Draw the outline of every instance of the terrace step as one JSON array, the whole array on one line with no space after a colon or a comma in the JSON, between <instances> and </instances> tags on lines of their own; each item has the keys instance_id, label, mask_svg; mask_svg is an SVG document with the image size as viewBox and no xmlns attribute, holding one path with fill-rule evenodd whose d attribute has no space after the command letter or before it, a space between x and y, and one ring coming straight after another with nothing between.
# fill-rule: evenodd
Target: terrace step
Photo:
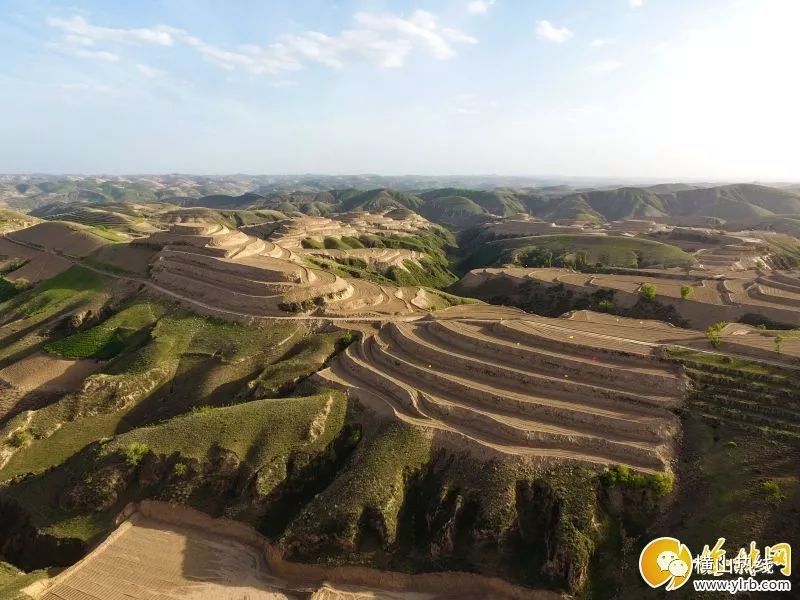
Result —
<instances>
[{"instance_id":1,"label":"terrace step","mask_svg":"<svg viewBox=\"0 0 800 600\"><path fill-rule=\"evenodd\" d=\"M731 422L740 423L745 423L786 432L796 435L800 435L800 424L785 421L785 420L770 417L760 414L733 409L715 404L711 404L703 401L695 401L692 406L697 406L700 410L706 414L723 418Z\"/></svg>"},{"instance_id":2,"label":"terrace step","mask_svg":"<svg viewBox=\"0 0 800 600\"><path fill-rule=\"evenodd\" d=\"M541 323L522 321L501 321L492 325L492 332L504 338L529 344L585 356L595 357L602 356L602 361L619 366L651 367L655 361L653 355L655 344L637 343L615 337L572 329L563 328Z\"/></svg>"},{"instance_id":3,"label":"terrace step","mask_svg":"<svg viewBox=\"0 0 800 600\"><path fill-rule=\"evenodd\" d=\"M544 391L556 397L580 398L587 404L614 409L624 409L632 413L638 412L643 416L663 416L661 410L653 407L671 406L677 403L677 398L669 396L642 395L623 387L613 386L606 387L557 376L551 372L545 373L527 368L523 369L495 363L496 356L475 358L474 354L461 353L440 337L430 335L428 324L414 325L393 323L388 325L381 331L380 336L386 335L393 345L411 355L449 370L465 368L491 381L493 386L527 394L532 389Z\"/></svg>"},{"instance_id":4,"label":"terrace step","mask_svg":"<svg viewBox=\"0 0 800 600\"><path fill-rule=\"evenodd\" d=\"M621 442L553 426L533 420L523 420L496 414L426 394L420 394L420 403L424 411L451 424L457 429L477 439L483 439L502 446L528 448L538 453L542 451L552 451L566 457L571 456L589 462L598 462L604 464L622 463L644 470L662 469L663 465L658 446Z\"/></svg>"},{"instance_id":5,"label":"terrace step","mask_svg":"<svg viewBox=\"0 0 800 600\"><path fill-rule=\"evenodd\" d=\"M598 427L602 427L605 433L615 439L629 441L655 441L663 431L663 421L659 422L649 418L637 418L576 403L572 403L538 395L527 395L493 387L471 379L466 379L453 374L415 364L395 348L389 348L373 337L364 340L365 355L383 372L413 388L439 397L467 399L482 411L509 416L522 415L529 419L589 435Z\"/></svg>"},{"instance_id":6,"label":"terrace step","mask_svg":"<svg viewBox=\"0 0 800 600\"><path fill-rule=\"evenodd\" d=\"M539 341L530 339L525 343L488 335L478 326L449 323L445 321L437 321L429 326L428 332L440 344L464 353L492 359L501 356L508 365L539 373L548 374L556 373L567 374L571 378L608 387L623 381L633 389L642 389L652 393L668 396L681 395L684 387L675 376L664 370L633 367L628 364L621 365L606 361L604 357L598 356L589 361L568 352L568 346L549 344L550 348L528 345ZM624 378L615 369L623 370Z\"/></svg>"}]
</instances>

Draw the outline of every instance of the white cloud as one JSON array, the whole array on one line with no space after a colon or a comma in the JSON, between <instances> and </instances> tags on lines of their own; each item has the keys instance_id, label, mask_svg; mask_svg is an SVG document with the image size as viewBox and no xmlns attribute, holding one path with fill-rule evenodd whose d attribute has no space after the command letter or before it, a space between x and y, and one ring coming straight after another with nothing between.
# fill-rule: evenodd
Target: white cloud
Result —
<instances>
[{"instance_id":1,"label":"white cloud","mask_svg":"<svg viewBox=\"0 0 800 600\"><path fill-rule=\"evenodd\" d=\"M95 83L64 83L51 86L72 94L108 94L112 92L111 86Z\"/></svg>"},{"instance_id":2,"label":"white cloud","mask_svg":"<svg viewBox=\"0 0 800 600\"><path fill-rule=\"evenodd\" d=\"M598 62L594 64L593 69L596 73L609 73L615 71L619 69L623 66L623 63L617 60L611 59L607 59Z\"/></svg>"},{"instance_id":3,"label":"white cloud","mask_svg":"<svg viewBox=\"0 0 800 600\"><path fill-rule=\"evenodd\" d=\"M536 31L537 35L542 38L555 43L564 43L573 37L574 33L565 26L558 27L554 25L547 20L541 20L537 22Z\"/></svg>"},{"instance_id":4,"label":"white cloud","mask_svg":"<svg viewBox=\"0 0 800 600\"><path fill-rule=\"evenodd\" d=\"M638 8L643 6L644 2L644 0L628 0L629 6L632 8Z\"/></svg>"},{"instance_id":5,"label":"white cloud","mask_svg":"<svg viewBox=\"0 0 800 600\"><path fill-rule=\"evenodd\" d=\"M596 48L601 48L609 45L613 43L612 40L607 39L603 38L598 38L593 40L590 44L591 47Z\"/></svg>"},{"instance_id":6,"label":"white cloud","mask_svg":"<svg viewBox=\"0 0 800 600\"><path fill-rule=\"evenodd\" d=\"M467 6L467 12L474 14L484 14L488 12L491 7L495 4L495 0L474 0L469 2Z\"/></svg>"},{"instance_id":7,"label":"white cloud","mask_svg":"<svg viewBox=\"0 0 800 600\"><path fill-rule=\"evenodd\" d=\"M116 62L121 58L118 54L106 51L96 51L81 49L79 49L74 52L75 56L81 58L111 62Z\"/></svg>"},{"instance_id":8,"label":"white cloud","mask_svg":"<svg viewBox=\"0 0 800 600\"><path fill-rule=\"evenodd\" d=\"M156 78L163 75L165 71L140 63L136 65L137 70L145 77L152 79Z\"/></svg>"},{"instance_id":9,"label":"white cloud","mask_svg":"<svg viewBox=\"0 0 800 600\"><path fill-rule=\"evenodd\" d=\"M95 26L88 22L84 17L77 15L68 19L52 18L47 19L47 25L60 30L66 35L64 41L74 45L92 46L99 42L147 44L169 46L174 43L174 34L178 31L173 28L162 25L151 28L142 28L124 29Z\"/></svg>"},{"instance_id":10,"label":"white cloud","mask_svg":"<svg viewBox=\"0 0 800 600\"><path fill-rule=\"evenodd\" d=\"M82 17L76 16L69 19L48 19L48 25L64 32L63 42L73 47L93 46L102 42L112 44L144 44L164 46L182 44L192 48L207 61L227 70L242 69L254 74L275 74L301 69L310 63L317 63L333 68L341 68L352 62L364 61L382 68L395 68L403 66L410 55L415 52L426 54L437 60L447 60L457 56L457 46L477 43L476 39L456 29L440 26L435 15L427 11L417 10L407 17L390 14L357 13L353 16L354 26L331 35L315 31L307 31L279 36L275 42L263 46L250 44L233 49L222 48L207 42L183 30L163 25L150 28L124 29L95 26Z\"/></svg>"}]
</instances>

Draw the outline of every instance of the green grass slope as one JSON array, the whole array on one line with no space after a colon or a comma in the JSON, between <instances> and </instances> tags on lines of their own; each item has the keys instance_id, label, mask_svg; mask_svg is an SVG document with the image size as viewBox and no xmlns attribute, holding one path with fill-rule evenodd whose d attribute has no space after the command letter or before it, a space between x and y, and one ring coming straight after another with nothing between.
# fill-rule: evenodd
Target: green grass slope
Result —
<instances>
[{"instance_id":1,"label":"green grass slope","mask_svg":"<svg viewBox=\"0 0 800 600\"><path fill-rule=\"evenodd\" d=\"M510 190L500 190L489 191L452 188L443 188L419 194L426 202L437 201L441 204L441 198L467 198L488 213L501 216L509 216L514 214L527 212L524 203L516 193ZM457 202L463 203L462 199Z\"/></svg>"},{"instance_id":2,"label":"green grass slope","mask_svg":"<svg viewBox=\"0 0 800 600\"><path fill-rule=\"evenodd\" d=\"M658 265L669 267L687 266L694 263L694 257L675 246L650 240L617 236L567 235L546 235L493 241L482 245L458 265L464 271L482 267L496 266L515 262L518 256L543 250L547 250L552 254L553 266L573 260L578 253L585 253L586 264L619 267L646 267Z\"/></svg>"}]
</instances>

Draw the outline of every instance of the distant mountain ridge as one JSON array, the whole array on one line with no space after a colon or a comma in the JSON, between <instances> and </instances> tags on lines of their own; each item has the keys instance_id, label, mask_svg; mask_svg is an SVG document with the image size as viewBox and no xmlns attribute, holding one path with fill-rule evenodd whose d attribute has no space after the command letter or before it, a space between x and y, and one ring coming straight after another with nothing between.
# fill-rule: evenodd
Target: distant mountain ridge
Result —
<instances>
[{"instance_id":1,"label":"distant mountain ridge","mask_svg":"<svg viewBox=\"0 0 800 600\"><path fill-rule=\"evenodd\" d=\"M456 187L410 190L379 187L368 189L346 187L323 190L309 189L308 180L299 177L284 190L273 191L258 177L197 178L178 176L164 176L109 180L94 178L47 179L25 182L0 177L0 204L24 211L41 209L58 212L57 204L93 205L111 203L167 203L185 207L201 207L226 210L270 209L289 214L296 212L312 215L327 215L334 212L383 211L399 208L414 211L434 222L458 229L475 226L499 217L508 217L523 213L548 221L579 221L600 223L617 220L674 217L710 217L736 221L782 215L800 215L800 189L752 184L733 184L712 186L677 183L637 187L578 189L568 186L544 186L540 188L498 188L491 190ZM352 182L355 178L341 177L342 181Z\"/></svg>"}]
</instances>

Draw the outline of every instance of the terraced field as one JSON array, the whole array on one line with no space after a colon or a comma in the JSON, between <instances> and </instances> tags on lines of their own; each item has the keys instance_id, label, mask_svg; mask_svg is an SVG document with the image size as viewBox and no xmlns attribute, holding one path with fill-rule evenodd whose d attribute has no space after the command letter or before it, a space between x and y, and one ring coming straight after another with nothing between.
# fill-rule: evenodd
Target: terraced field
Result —
<instances>
[{"instance_id":1,"label":"terraced field","mask_svg":"<svg viewBox=\"0 0 800 600\"><path fill-rule=\"evenodd\" d=\"M766 263L768 259L768 253L748 245L729 244L714 248L699 250L695 256L704 269L721 272L730 271L743 271L755 268Z\"/></svg>"},{"instance_id":2,"label":"terraced field","mask_svg":"<svg viewBox=\"0 0 800 600\"><path fill-rule=\"evenodd\" d=\"M719 362L714 355L705 355L684 351L674 351L675 359L685 366L687 374L693 383L693 392L690 398L691 410L713 424L721 421L732 427L757 431L771 437L778 436L796 443L800 438L800 392L795 384L796 372L762 365L755 370L751 365L739 369L737 361Z\"/></svg>"},{"instance_id":3,"label":"terraced field","mask_svg":"<svg viewBox=\"0 0 800 600\"><path fill-rule=\"evenodd\" d=\"M110 210L102 210L89 207L79 206L74 206L63 212L50 212L42 218L47 220L68 221L96 227L101 226L113 228L118 227L125 227L131 224L132 220L130 217L124 214Z\"/></svg>"},{"instance_id":4,"label":"terraced field","mask_svg":"<svg viewBox=\"0 0 800 600\"><path fill-rule=\"evenodd\" d=\"M678 405L686 385L676 370L654 356L654 345L591 332L568 331L543 320L485 320L466 319L431 319L409 323L390 323L353 345L317 376L321 381L345 388L364 402L408 422L464 437L475 447L503 453L543 459L562 458L601 464L622 463L644 471L662 470L672 457L672 440L678 424L670 410ZM599 329L611 329L601 323Z\"/></svg>"},{"instance_id":5,"label":"terraced field","mask_svg":"<svg viewBox=\"0 0 800 600\"><path fill-rule=\"evenodd\" d=\"M557 268L530 268L508 267L476 269L465 275L455 288L461 293L487 299L496 294L497 290L510 295L528 283L541 284L550 288L562 285L573 294L588 295L600 290L614 290L614 304L629 309L640 301L644 284L653 285L657 303L672 306L693 328L704 329L714 323L722 321L735 322L748 316L756 315L768 321L794 326L800 325L800 278L796 272L729 271L714 278L709 278L701 273L692 273L688 276L666 271L661 278L650 270L643 274L592 274ZM686 299L682 296L684 285L692 290Z\"/></svg>"},{"instance_id":6,"label":"terraced field","mask_svg":"<svg viewBox=\"0 0 800 600\"><path fill-rule=\"evenodd\" d=\"M391 266L406 270L405 261L419 262L422 253L416 251L403 249L371 248L360 248L348 250L327 249L321 250L303 250L303 254L336 260L358 259L382 271L387 271Z\"/></svg>"},{"instance_id":7,"label":"terraced field","mask_svg":"<svg viewBox=\"0 0 800 600\"><path fill-rule=\"evenodd\" d=\"M398 217L393 219L393 211L372 213L366 212L345 213L337 215L335 219L324 217L295 217L281 222L273 234L272 239L282 246L294 250L301 248L303 240L310 239L320 243L326 238L358 237L363 234L413 234L432 225L429 221L415 214L394 215Z\"/></svg>"},{"instance_id":8,"label":"terraced field","mask_svg":"<svg viewBox=\"0 0 800 600\"><path fill-rule=\"evenodd\" d=\"M303 263L298 253L279 244L253 237L221 225L204 222L174 223L169 231L156 233L140 242L148 247L161 247L153 263L150 276L156 284L176 296L188 298L212 307L247 316L268 316L315 310L323 314L343 316L354 314L403 314L450 306L444 297L417 287L396 287L352 279L346 279L326 270L310 268Z\"/></svg>"}]
</instances>

